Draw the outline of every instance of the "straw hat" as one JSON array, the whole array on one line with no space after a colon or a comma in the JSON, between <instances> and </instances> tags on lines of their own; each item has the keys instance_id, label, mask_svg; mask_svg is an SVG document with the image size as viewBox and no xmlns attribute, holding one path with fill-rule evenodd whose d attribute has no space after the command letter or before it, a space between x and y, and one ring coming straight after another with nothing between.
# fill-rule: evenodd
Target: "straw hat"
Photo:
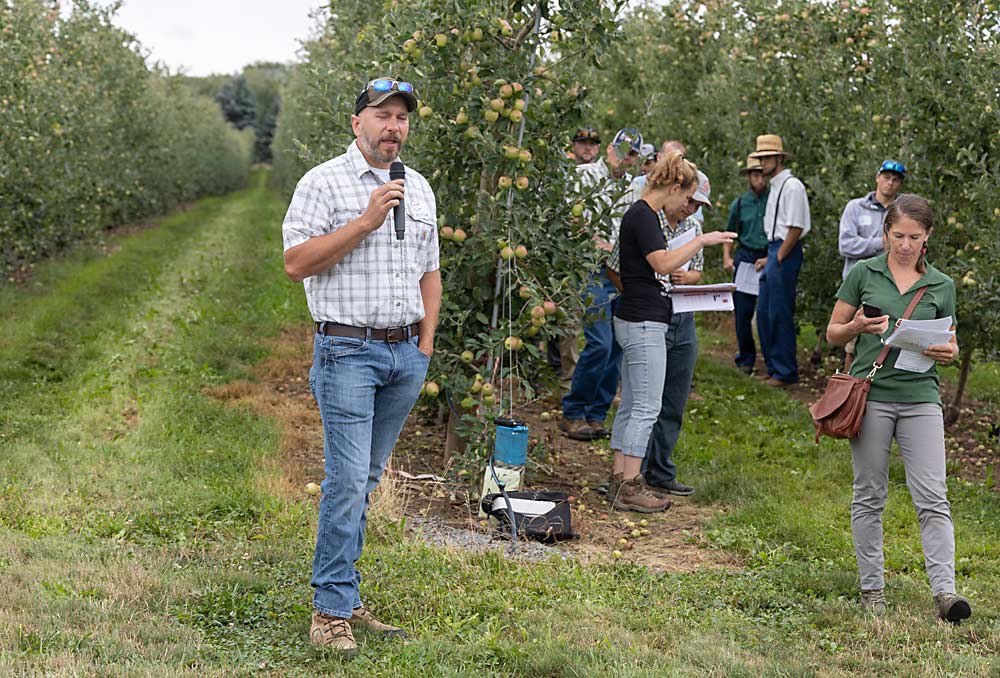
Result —
<instances>
[{"instance_id":1,"label":"straw hat","mask_svg":"<svg viewBox=\"0 0 1000 678\"><path fill-rule=\"evenodd\" d=\"M759 159L750 154L747 158L745 167L740 170L738 174L743 175L747 174L751 171L762 171L762 165Z\"/></svg>"},{"instance_id":2,"label":"straw hat","mask_svg":"<svg viewBox=\"0 0 1000 678\"><path fill-rule=\"evenodd\" d=\"M756 143L756 151L749 156L756 158L779 155L789 157L791 154L783 149L782 138L777 135L766 134L757 136Z\"/></svg>"}]
</instances>

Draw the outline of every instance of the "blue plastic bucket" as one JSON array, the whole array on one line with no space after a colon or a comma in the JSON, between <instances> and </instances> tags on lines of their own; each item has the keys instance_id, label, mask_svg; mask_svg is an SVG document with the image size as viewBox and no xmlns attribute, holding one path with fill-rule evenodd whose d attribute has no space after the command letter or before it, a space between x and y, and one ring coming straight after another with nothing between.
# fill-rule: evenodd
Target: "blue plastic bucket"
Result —
<instances>
[{"instance_id":1,"label":"blue plastic bucket","mask_svg":"<svg viewBox=\"0 0 1000 678\"><path fill-rule=\"evenodd\" d=\"M496 429L494 456L495 460L508 466L524 466L526 462L528 443L528 427L512 421L512 425L497 424Z\"/></svg>"}]
</instances>

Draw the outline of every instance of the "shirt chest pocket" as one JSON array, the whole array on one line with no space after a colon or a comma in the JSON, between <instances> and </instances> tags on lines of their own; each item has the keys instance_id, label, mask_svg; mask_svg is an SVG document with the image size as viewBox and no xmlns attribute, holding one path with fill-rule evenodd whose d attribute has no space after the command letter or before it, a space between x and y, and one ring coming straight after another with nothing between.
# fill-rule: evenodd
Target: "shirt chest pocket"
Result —
<instances>
[{"instance_id":1,"label":"shirt chest pocket","mask_svg":"<svg viewBox=\"0 0 1000 678\"><path fill-rule=\"evenodd\" d=\"M432 245L435 226L433 217L429 209L422 203L414 200L404 202L407 217L405 240L408 266L415 273L422 274L426 263L428 250Z\"/></svg>"}]
</instances>

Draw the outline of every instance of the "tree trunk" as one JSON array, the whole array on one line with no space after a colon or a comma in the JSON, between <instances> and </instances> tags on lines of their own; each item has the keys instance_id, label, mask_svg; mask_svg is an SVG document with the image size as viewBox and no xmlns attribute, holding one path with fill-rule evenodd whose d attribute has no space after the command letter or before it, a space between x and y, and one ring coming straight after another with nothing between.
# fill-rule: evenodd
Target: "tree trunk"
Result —
<instances>
[{"instance_id":1,"label":"tree trunk","mask_svg":"<svg viewBox=\"0 0 1000 678\"><path fill-rule=\"evenodd\" d=\"M447 429L444 453L442 461L442 468L446 468L450 465L452 457L463 455L469 442L469 438L460 436L457 432L457 427L461 419L462 415L449 407Z\"/></svg>"},{"instance_id":2,"label":"tree trunk","mask_svg":"<svg viewBox=\"0 0 1000 678\"><path fill-rule=\"evenodd\" d=\"M824 350L825 340L825 329L818 332L818 340L810 360L811 364L817 367L821 365Z\"/></svg>"},{"instance_id":3,"label":"tree trunk","mask_svg":"<svg viewBox=\"0 0 1000 678\"><path fill-rule=\"evenodd\" d=\"M973 350L971 349L963 354L960 366L959 379L955 394L952 400L946 409L945 416L945 425L949 426L957 422L960 416L961 410L961 406L971 365Z\"/></svg>"}]
</instances>

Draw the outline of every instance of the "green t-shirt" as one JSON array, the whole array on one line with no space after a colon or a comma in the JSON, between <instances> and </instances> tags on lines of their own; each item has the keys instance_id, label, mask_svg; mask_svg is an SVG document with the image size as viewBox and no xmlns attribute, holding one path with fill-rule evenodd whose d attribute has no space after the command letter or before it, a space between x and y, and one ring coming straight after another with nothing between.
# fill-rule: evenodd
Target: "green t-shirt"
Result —
<instances>
[{"instance_id":1,"label":"green t-shirt","mask_svg":"<svg viewBox=\"0 0 1000 678\"><path fill-rule=\"evenodd\" d=\"M768 242L763 223L770 188L766 188L758 197L749 189L731 203L726 230L738 233L738 241L741 246L755 250L767 249Z\"/></svg>"},{"instance_id":2,"label":"green t-shirt","mask_svg":"<svg viewBox=\"0 0 1000 678\"><path fill-rule=\"evenodd\" d=\"M904 294L900 294L887 264L887 255L883 254L857 264L848 274L837 293L837 298L856 308L866 303L876 306L890 317L889 328L882 337L870 334L859 334L855 351L855 358L850 371L852 376L863 378L869 373L882 348L881 339L889 337L918 288L927 285L927 290L909 318L915 320L931 320L955 315L956 294L953 280L930 265L923 276ZM869 400L880 402L905 403L941 403L936 365L922 373L899 370L894 366L900 350L894 347L889 352L884 365L875 375L869 394Z\"/></svg>"}]
</instances>

